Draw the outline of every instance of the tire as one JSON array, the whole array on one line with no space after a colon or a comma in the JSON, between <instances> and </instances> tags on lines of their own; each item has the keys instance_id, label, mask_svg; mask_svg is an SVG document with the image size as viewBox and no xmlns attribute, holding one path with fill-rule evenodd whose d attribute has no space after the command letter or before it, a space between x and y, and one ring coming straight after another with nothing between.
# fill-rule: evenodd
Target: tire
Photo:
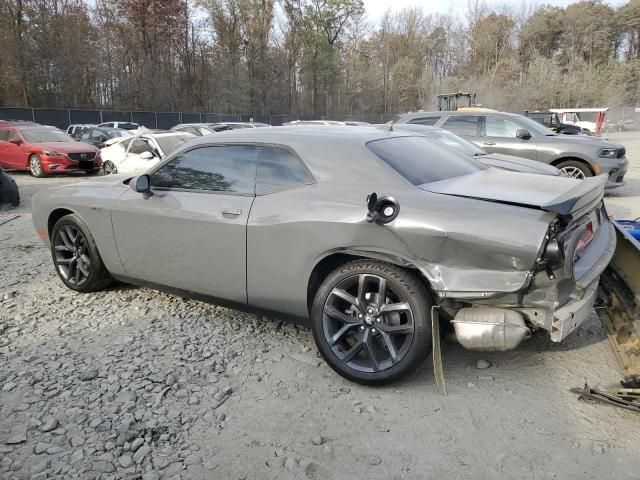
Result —
<instances>
[{"instance_id":1,"label":"tire","mask_svg":"<svg viewBox=\"0 0 640 480\"><path fill-rule=\"evenodd\" d=\"M106 160L103 164L103 171L104 175L115 174L117 174L117 168L113 163L113 162Z\"/></svg>"},{"instance_id":2,"label":"tire","mask_svg":"<svg viewBox=\"0 0 640 480\"><path fill-rule=\"evenodd\" d=\"M39 156L34 154L29 157L29 166L31 174L35 177L41 178L46 177L46 173L44 171L41 160Z\"/></svg>"},{"instance_id":3,"label":"tire","mask_svg":"<svg viewBox=\"0 0 640 480\"><path fill-rule=\"evenodd\" d=\"M0 204L7 203L13 207L17 207L20 203L20 199L19 190L15 180L5 173L0 169Z\"/></svg>"},{"instance_id":4,"label":"tire","mask_svg":"<svg viewBox=\"0 0 640 480\"><path fill-rule=\"evenodd\" d=\"M51 253L56 271L63 282L70 289L84 293L97 291L105 288L111 283L112 279L101 258L94 240L85 222L76 214L69 214L59 219L53 227L51 235ZM76 234L80 234L79 238Z\"/></svg>"},{"instance_id":5,"label":"tire","mask_svg":"<svg viewBox=\"0 0 640 480\"><path fill-rule=\"evenodd\" d=\"M570 178L580 179L581 180L585 178L592 177L593 174L589 167L584 163L580 161L576 160L567 160L557 164L556 167L562 171Z\"/></svg>"},{"instance_id":6,"label":"tire","mask_svg":"<svg viewBox=\"0 0 640 480\"><path fill-rule=\"evenodd\" d=\"M394 382L416 370L429 354L431 347L431 323L429 319L432 302L427 289L413 273L397 266L380 261L363 259L344 264L329 274L318 289L313 302L311 314L313 334L318 349L325 360L334 371L351 381L367 385L382 385ZM384 298L379 301L380 281L384 280Z\"/></svg>"}]
</instances>

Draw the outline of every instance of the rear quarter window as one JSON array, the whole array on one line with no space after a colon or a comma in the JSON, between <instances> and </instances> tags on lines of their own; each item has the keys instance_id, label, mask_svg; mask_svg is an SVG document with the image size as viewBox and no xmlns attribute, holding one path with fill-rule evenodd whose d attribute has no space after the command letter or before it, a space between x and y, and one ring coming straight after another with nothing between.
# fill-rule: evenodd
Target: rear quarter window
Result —
<instances>
[{"instance_id":1,"label":"rear quarter window","mask_svg":"<svg viewBox=\"0 0 640 480\"><path fill-rule=\"evenodd\" d=\"M426 137L417 137L395 137L372 141L367 143L367 147L378 157L402 176L414 185L420 185L474 173L486 168L482 164L467 156Z\"/></svg>"},{"instance_id":2,"label":"rear quarter window","mask_svg":"<svg viewBox=\"0 0 640 480\"><path fill-rule=\"evenodd\" d=\"M442 128L463 136L478 136L479 130L480 116L464 115L455 115L449 117L445 122Z\"/></svg>"},{"instance_id":3,"label":"rear quarter window","mask_svg":"<svg viewBox=\"0 0 640 480\"><path fill-rule=\"evenodd\" d=\"M438 122L441 117L439 116L424 116L426 117L421 117L412 119L407 123L425 125L429 126L433 126Z\"/></svg>"}]
</instances>

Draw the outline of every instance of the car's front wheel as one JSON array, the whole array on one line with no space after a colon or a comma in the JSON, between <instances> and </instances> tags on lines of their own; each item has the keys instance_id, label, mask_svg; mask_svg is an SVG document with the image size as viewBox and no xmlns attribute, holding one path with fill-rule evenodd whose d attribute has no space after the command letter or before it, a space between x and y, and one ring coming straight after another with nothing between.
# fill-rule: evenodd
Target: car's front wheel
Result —
<instances>
[{"instance_id":1,"label":"car's front wheel","mask_svg":"<svg viewBox=\"0 0 640 480\"><path fill-rule=\"evenodd\" d=\"M568 160L560 163L555 166L564 173L567 177L582 180L593 175L591 171L587 165L579 161L573 160Z\"/></svg>"},{"instance_id":2,"label":"car's front wheel","mask_svg":"<svg viewBox=\"0 0 640 480\"><path fill-rule=\"evenodd\" d=\"M321 355L336 372L354 382L372 385L380 385L393 382L411 373L423 363L431 348L431 329L429 314L432 302L426 288L414 274L407 270L381 261L362 259L342 265L327 276L316 293L312 309L313 335Z\"/></svg>"},{"instance_id":3,"label":"car's front wheel","mask_svg":"<svg viewBox=\"0 0 640 480\"><path fill-rule=\"evenodd\" d=\"M41 178L46 176L41 160L39 156L34 154L29 157L29 166L31 174L35 177Z\"/></svg>"},{"instance_id":4,"label":"car's front wheel","mask_svg":"<svg viewBox=\"0 0 640 480\"><path fill-rule=\"evenodd\" d=\"M117 168L113 162L109 161L105 161L103 164L103 171L104 175L115 174L117 173Z\"/></svg>"},{"instance_id":5,"label":"car's front wheel","mask_svg":"<svg viewBox=\"0 0 640 480\"><path fill-rule=\"evenodd\" d=\"M68 288L82 292L90 292L102 289L109 285L112 279L101 258L94 240L85 222L76 214L69 214L57 221L53 228L51 235L51 250L54 264L59 277Z\"/></svg>"}]
</instances>

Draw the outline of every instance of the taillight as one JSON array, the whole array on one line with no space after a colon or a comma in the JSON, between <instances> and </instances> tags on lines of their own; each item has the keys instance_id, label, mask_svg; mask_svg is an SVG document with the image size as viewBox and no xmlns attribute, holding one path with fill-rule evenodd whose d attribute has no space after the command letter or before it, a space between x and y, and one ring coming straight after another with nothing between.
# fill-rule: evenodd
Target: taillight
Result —
<instances>
[{"instance_id":1,"label":"taillight","mask_svg":"<svg viewBox=\"0 0 640 480\"><path fill-rule=\"evenodd\" d=\"M592 240L594 236L593 231L593 224L590 220L587 224L584 232L578 241L576 247L575 252L575 256L578 257L581 255L588 245Z\"/></svg>"}]
</instances>

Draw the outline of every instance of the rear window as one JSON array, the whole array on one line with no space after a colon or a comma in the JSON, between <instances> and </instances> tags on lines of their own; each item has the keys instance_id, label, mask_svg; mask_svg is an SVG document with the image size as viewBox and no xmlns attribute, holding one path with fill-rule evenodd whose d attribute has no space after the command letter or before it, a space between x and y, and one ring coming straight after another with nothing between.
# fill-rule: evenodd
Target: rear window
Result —
<instances>
[{"instance_id":1,"label":"rear window","mask_svg":"<svg viewBox=\"0 0 640 480\"><path fill-rule=\"evenodd\" d=\"M455 116L455 115L448 118L442 128L464 136L476 136L478 135L480 116L463 115Z\"/></svg>"},{"instance_id":2,"label":"rear window","mask_svg":"<svg viewBox=\"0 0 640 480\"><path fill-rule=\"evenodd\" d=\"M425 137L394 137L368 142L367 147L381 159L406 179L414 185L420 185L474 173L486 168L482 164L471 158Z\"/></svg>"},{"instance_id":3,"label":"rear window","mask_svg":"<svg viewBox=\"0 0 640 480\"><path fill-rule=\"evenodd\" d=\"M415 118L409 121L408 123L424 125L430 126L434 126L438 121L440 118L440 116L426 116L428 117L423 117Z\"/></svg>"}]
</instances>

